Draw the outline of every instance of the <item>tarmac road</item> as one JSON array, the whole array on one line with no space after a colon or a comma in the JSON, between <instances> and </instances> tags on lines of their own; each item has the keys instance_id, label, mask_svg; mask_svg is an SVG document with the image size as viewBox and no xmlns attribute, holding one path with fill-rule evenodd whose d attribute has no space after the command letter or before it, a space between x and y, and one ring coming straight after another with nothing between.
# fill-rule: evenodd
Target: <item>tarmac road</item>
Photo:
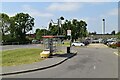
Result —
<instances>
[{"instance_id":1,"label":"tarmac road","mask_svg":"<svg viewBox=\"0 0 120 80\"><path fill-rule=\"evenodd\" d=\"M22 48L36 48L43 49L43 46L40 44L29 44L27 45L7 45L1 46L2 48L2 50L9 50Z\"/></svg>"},{"instance_id":2,"label":"tarmac road","mask_svg":"<svg viewBox=\"0 0 120 80\"><path fill-rule=\"evenodd\" d=\"M55 67L44 70L37 71L28 73L18 74L6 76L3 77L5 78L118 78L118 56L113 53L116 51L117 51L117 49L103 48L98 48L94 47L90 48L84 47L83 48L79 47L73 47L75 48L71 48L78 52L77 55L72 58L71 58L63 63Z\"/></svg>"}]
</instances>

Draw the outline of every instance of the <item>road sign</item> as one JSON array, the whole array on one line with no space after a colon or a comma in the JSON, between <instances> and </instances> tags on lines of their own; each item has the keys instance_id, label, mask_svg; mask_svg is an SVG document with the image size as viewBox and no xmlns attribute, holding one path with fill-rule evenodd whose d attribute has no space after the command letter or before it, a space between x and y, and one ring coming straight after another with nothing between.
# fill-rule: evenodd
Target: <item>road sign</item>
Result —
<instances>
[{"instance_id":1,"label":"road sign","mask_svg":"<svg viewBox=\"0 0 120 80\"><path fill-rule=\"evenodd\" d=\"M71 30L67 30L67 36L71 36Z\"/></svg>"}]
</instances>

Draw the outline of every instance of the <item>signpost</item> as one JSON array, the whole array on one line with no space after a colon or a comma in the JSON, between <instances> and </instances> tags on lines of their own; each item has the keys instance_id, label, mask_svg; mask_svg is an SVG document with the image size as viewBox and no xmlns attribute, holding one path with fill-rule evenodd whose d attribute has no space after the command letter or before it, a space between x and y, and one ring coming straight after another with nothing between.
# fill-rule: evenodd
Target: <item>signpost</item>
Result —
<instances>
[{"instance_id":1,"label":"signpost","mask_svg":"<svg viewBox=\"0 0 120 80\"><path fill-rule=\"evenodd\" d=\"M67 30L67 36L71 36L71 30Z\"/></svg>"},{"instance_id":2,"label":"signpost","mask_svg":"<svg viewBox=\"0 0 120 80\"><path fill-rule=\"evenodd\" d=\"M71 41L72 40L71 35L71 30L67 30L67 36L71 37L70 38L70 47L67 47L67 53L70 53Z\"/></svg>"}]
</instances>

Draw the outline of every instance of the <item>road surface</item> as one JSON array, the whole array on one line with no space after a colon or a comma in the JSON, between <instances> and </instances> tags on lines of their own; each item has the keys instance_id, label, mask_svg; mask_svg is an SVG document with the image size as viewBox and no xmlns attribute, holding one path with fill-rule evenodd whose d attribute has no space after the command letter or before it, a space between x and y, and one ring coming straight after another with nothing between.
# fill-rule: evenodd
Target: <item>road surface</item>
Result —
<instances>
[{"instance_id":1,"label":"road surface","mask_svg":"<svg viewBox=\"0 0 120 80\"><path fill-rule=\"evenodd\" d=\"M117 51L117 49L113 49L105 47L106 48L89 47L90 48L84 47L73 47L75 48L71 48L79 53L78 54L72 58L61 64L55 67L50 68L45 70L41 70L27 73L19 74L5 76L2 78L118 78L118 56L113 53Z\"/></svg>"},{"instance_id":2,"label":"road surface","mask_svg":"<svg viewBox=\"0 0 120 80\"><path fill-rule=\"evenodd\" d=\"M36 48L43 49L43 46L40 44L30 44L28 45L7 45L1 46L2 48L2 50L10 50L23 48Z\"/></svg>"}]
</instances>

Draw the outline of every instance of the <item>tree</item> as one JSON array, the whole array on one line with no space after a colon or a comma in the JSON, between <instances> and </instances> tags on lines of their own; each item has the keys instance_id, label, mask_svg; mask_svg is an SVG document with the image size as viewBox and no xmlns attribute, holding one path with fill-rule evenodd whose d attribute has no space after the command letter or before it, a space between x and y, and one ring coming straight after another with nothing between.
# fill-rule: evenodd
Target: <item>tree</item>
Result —
<instances>
[{"instance_id":1,"label":"tree","mask_svg":"<svg viewBox=\"0 0 120 80\"><path fill-rule=\"evenodd\" d=\"M19 13L18 14L12 17L11 20L12 21L14 21L12 25L13 26L9 26L11 27L10 30L15 32L14 33L13 35L16 37L14 38L16 38L20 40L20 41L23 40L23 42L26 38L24 37L26 37L26 33L30 31L30 29L31 31L34 25L34 18L32 18L29 14ZM13 27L15 28L12 28ZM14 30L13 31L13 29L14 29Z\"/></svg>"},{"instance_id":2,"label":"tree","mask_svg":"<svg viewBox=\"0 0 120 80\"><path fill-rule=\"evenodd\" d=\"M86 26L87 26L86 22L81 20L79 21L76 19L71 20L73 21L66 20L64 24L63 25L64 30L66 31L70 29L71 31L72 41L74 41L75 39L75 41L79 38L86 37L87 35L87 30ZM67 36L67 31L66 34Z\"/></svg>"},{"instance_id":3,"label":"tree","mask_svg":"<svg viewBox=\"0 0 120 80\"><path fill-rule=\"evenodd\" d=\"M64 17L62 16L59 18L62 20L64 20Z\"/></svg>"},{"instance_id":4,"label":"tree","mask_svg":"<svg viewBox=\"0 0 120 80\"><path fill-rule=\"evenodd\" d=\"M9 16L7 14L1 13L0 16L0 26L1 24L0 29L3 37L5 34L6 33L8 32L8 28L10 23L9 22Z\"/></svg>"},{"instance_id":5,"label":"tree","mask_svg":"<svg viewBox=\"0 0 120 80\"><path fill-rule=\"evenodd\" d=\"M57 35L59 31L58 30L58 26L56 25L52 25L52 23L49 23L49 34L52 35Z\"/></svg>"},{"instance_id":6,"label":"tree","mask_svg":"<svg viewBox=\"0 0 120 80\"><path fill-rule=\"evenodd\" d=\"M42 30L38 29L35 29L37 30L36 33L36 38L37 40L41 40L43 38L41 37L45 35L49 32L45 29L40 29Z\"/></svg>"},{"instance_id":7,"label":"tree","mask_svg":"<svg viewBox=\"0 0 120 80\"><path fill-rule=\"evenodd\" d=\"M40 29L36 29L35 33L38 33L36 32L40 31Z\"/></svg>"},{"instance_id":8,"label":"tree","mask_svg":"<svg viewBox=\"0 0 120 80\"><path fill-rule=\"evenodd\" d=\"M62 35L65 35L67 39L68 35L67 37L67 30L71 30L72 41L73 41L79 38L86 37L88 35L87 28L86 29L87 23L86 22L81 20L79 21L76 19L71 20L73 21L67 20L66 19L64 23L63 23L59 29L58 30L58 26L56 25L52 25L52 23L49 23L49 30L52 36L53 35L57 35L58 33ZM59 18L64 20L64 18L63 17Z\"/></svg>"},{"instance_id":9,"label":"tree","mask_svg":"<svg viewBox=\"0 0 120 80\"><path fill-rule=\"evenodd\" d=\"M1 13L0 16L0 31L2 40L1 38L0 41L1 39L4 43L6 41L7 37L6 38L6 33L8 33L8 29L10 24L9 20L9 16L7 14Z\"/></svg>"},{"instance_id":10,"label":"tree","mask_svg":"<svg viewBox=\"0 0 120 80\"><path fill-rule=\"evenodd\" d=\"M11 36L14 41L16 37L16 31L17 33L14 20L14 17L10 17L10 25L8 29L9 29L10 35Z\"/></svg>"},{"instance_id":11,"label":"tree","mask_svg":"<svg viewBox=\"0 0 120 80\"><path fill-rule=\"evenodd\" d=\"M115 30L114 30L110 33L113 35L115 35Z\"/></svg>"},{"instance_id":12,"label":"tree","mask_svg":"<svg viewBox=\"0 0 120 80\"><path fill-rule=\"evenodd\" d=\"M42 35L41 30L40 29L36 29L36 37L34 37L38 40L40 40Z\"/></svg>"},{"instance_id":13,"label":"tree","mask_svg":"<svg viewBox=\"0 0 120 80\"><path fill-rule=\"evenodd\" d=\"M118 33L116 34L118 39L120 40L120 32L116 32Z\"/></svg>"},{"instance_id":14,"label":"tree","mask_svg":"<svg viewBox=\"0 0 120 80\"><path fill-rule=\"evenodd\" d=\"M94 35L98 33L95 31L93 32L89 32L90 35Z\"/></svg>"}]
</instances>

